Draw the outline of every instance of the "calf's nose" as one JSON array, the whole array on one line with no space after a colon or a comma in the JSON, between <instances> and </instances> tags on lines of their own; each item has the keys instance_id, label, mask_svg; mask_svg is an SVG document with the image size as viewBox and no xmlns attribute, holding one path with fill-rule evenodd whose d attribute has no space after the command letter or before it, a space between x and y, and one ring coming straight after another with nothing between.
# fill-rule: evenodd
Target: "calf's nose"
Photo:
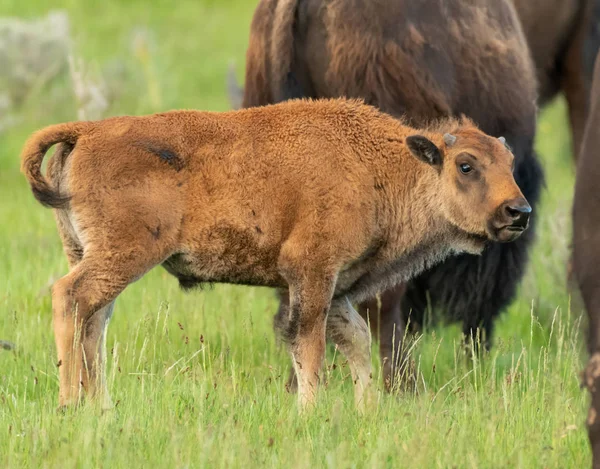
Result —
<instances>
[{"instance_id":1,"label":"calf's nose","mask_svg":"<svg viewBox=\"0 0 600 469\"><path fill-rule=\"evenodd\" d=\"M515 225L520 225L525 226L529 219L532 209L531 207L523 197L511 200L504 203L504 212L508 219Z\"/></svg>"}]
</instances>

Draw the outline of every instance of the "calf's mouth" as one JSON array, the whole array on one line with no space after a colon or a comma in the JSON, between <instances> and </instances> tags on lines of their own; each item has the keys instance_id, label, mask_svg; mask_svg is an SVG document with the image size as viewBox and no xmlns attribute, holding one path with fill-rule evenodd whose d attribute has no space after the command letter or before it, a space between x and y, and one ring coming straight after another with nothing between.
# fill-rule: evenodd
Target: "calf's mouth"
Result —
<instances>
[{"instance_id":1,"label":"calf's mouth","mask_svg":"<svg viewBox=\"0 0 600 469\"><path fill-rule=\"evenodd\" d=\"M495 241L502 242L511 242L515 240L528 228L530 216L532 210L527 201L522 197L508 200L499 207L492 219L489 225L489 231Z\"/></svg>"},{"instance_id":2,"label":"calf's mouth","mask_svg":"<svg viewBox=\"0 0 600 469\"><path fill-rule=\"evenodd\" d=\"M500 225L497 221L490 227L491 238L495 241L503 243L506 242L512 242L521 236L524 231L526 231L529 225L529 218L522 218L524 219L519 219L509 224L504 224Z\"/></svg>"}]
</instances>

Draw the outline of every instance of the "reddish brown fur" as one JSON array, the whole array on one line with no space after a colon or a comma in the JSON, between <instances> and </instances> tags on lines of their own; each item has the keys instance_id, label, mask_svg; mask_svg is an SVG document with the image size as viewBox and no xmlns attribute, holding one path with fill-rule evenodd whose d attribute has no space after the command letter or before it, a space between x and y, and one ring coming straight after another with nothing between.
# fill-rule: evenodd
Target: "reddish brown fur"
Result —
<instances>
[{"instance_id":1,"label":"reddish brown fur","mask_svg":"<svg viewBox=\"0 0 600 469\"><path fill-rule=\"evenodd\" d=\"M584 374L584 383L591 395L591 404L587 421L589 436L593 454L593 468L600 468L600 211L600 195L597 185L600 175L600 166L598 158L598 150L600 142L600 53L596 59L592 92L592 105L586 128L580 157L578 163L573 212L573 259L574 273L588 313L589 325L588 347L590 358Z\"/></svg>"},{"instance_id":2,"label":"reddish brown fur","mask_svg":"<svg viewBox=\"0 0 600 469\"><path fill-rule=\"evenodd\" d=\"M289 318L284 328L299 379L299 398L302 405L313 402L327 336L338 344L350 363L359 403L370 376L370 345L367 325L348 302L368 298L379 289L403 281L453 252L481 252L486 239L512 240L519 235L508 228L517 226L505 207L516 200L525 203L511 173L512 155L501 142L478 131L470 121L445 121L429 129L417 130L357 101L329 100L321 101L292 101L277 105L226 113L179 111L140 117L119 117L96 122L63 124L40 130L25 144L21 166L38 200L54 208L71 270L53 286L54 328L60 366L60 405L78 403L82 390L94 397L106 394L102 344L114 301L121 290L160 263L186 287L202 282L224 282L288 288L291 300ZM50 161L48 180L39 171L46 151L54 143L63 143ZM470 176L458 173L457 164L469 160L475 169ZM441 132L453 132L456 143L446 144Z\"/></svg>"}]
</instances>

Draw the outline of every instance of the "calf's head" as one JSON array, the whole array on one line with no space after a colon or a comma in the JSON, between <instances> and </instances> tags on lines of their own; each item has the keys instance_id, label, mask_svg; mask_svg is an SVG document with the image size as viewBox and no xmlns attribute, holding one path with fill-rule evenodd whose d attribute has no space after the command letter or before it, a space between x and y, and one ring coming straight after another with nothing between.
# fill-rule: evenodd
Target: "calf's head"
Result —
<instances>
[{"instance_id":1,"label":"calf's head","mask_svg":"<svg viewBox=\"0 0 600 469\"><path fill-rule=\"evenodd\" d=\"M419 135L407 136L406 143L412 154L437 170L435 194L434 199L442 211L444 217L452 224L476 239L509 242L518 238L528 226L531 208L515 181L513 174L514 164L514 156L506 144L504 138L490 137L472 126L462 126L452 133L446 133L436 146L429 138Z\"/></svg>"}]
</instances>

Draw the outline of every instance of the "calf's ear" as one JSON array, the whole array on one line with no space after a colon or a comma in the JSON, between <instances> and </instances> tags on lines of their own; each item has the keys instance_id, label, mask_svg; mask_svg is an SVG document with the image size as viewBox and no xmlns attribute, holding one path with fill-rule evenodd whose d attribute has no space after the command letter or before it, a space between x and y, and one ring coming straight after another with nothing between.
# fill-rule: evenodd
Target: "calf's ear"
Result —
<instances>
[{"instance_id":1,"label":"calf's ear","mask_svg":"<svg viewBox=\"0 0 600 469\"><path fill-rule=\"evenodd\" d=\"M406 138L406 145L414 156L420 160L434 167L442 167L442 156L440 151L436 145L424 136L418 135L414 135Z\"/></svg>"}]
</instances>

